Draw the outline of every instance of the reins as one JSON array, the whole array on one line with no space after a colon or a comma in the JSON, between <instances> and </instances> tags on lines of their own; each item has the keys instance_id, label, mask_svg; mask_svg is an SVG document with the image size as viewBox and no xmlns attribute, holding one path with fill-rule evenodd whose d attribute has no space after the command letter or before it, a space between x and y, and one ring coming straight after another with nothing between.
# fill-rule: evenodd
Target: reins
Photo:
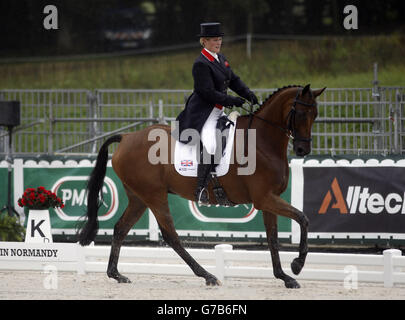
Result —
<instances>
[{"instance_id":1,"label":"reins","mask_svg":"<svg viewBox=\"0 0 405 320\"><path fill-rule=\"evenodd\" d=\"M253 117L255 117L265 122L270 125L279 129L285 133L286 133L287 136L290 137L289 135L290 131L287 129L279 125L269 121L257 115L246 108L242 106L239 107L249 113L250 120L249 118L249 124L248 128L249 130L253 119ZM249 101L249 105L251 106L251 110L253 107L253 103L252 105Z\"/></svg>"},{"instance_id":2,"label":"reins","mask_svg":"<svg viewBox=\"0 0 405 320\"><path fill-rule=\"evenodd\" d=\"M299 89L295 98L292 106L287 116L287 129L277 124L270 121L259 116L253 112L253 105L252 101L248 101L250 106L250 110L242 106L240 108L248 112L249 116L249 122L248 129L250 129L254 117L259 119L272 126L277 128L285 133L289 139L300 141L312 141L312 138L296 138L295 118L296 110L296 105L299 104L304 106L312 107L317 105L314 103L310 104L300 100L298 100L299 94L303 91ZM247 138L247 132L246 135Z\"/></svg>"}]
</instances>

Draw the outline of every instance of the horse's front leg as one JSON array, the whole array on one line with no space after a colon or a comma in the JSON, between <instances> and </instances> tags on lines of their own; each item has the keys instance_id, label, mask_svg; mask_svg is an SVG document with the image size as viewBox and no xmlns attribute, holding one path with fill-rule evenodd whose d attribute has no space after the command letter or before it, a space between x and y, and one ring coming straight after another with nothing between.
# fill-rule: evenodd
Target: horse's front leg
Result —
<instances>
[{"instance_id":1,"label":"horse's front leg","mask_svg":"<svg viewBox=\"0 0 405 320\"><path fill-rule=\"evenodd\" d=\"M269 247L271 254L273 269L273 273L276 278L283 280L287 288L300 288L300 286L296 280L284 273L281 266L279 254L279 248L277 224L277 216L269 212L263 212L263 217L266 230L267 239Z\"/></svg>"},{"instance_id":2,"label":"horse's front leg","mask_svg":"<svg viewBox=\"0 0 405 320\"><path fill-rule=\"evenodd\" d=\"M291 206L288 202L284 201L281 197L270 192L265 195L262 201L258 201L254 203L255 208L263 211L264 212L270 212L275 215L279 215L287 217L296 221L300 226L301 235L299 249L299 256L293 260L291 264L291 268L294 274L298 275L301 271L305 263L305 260L308 252L307 239L308 229L308 225L309 221L305 214Z\"/></svg>"}]
</instances>

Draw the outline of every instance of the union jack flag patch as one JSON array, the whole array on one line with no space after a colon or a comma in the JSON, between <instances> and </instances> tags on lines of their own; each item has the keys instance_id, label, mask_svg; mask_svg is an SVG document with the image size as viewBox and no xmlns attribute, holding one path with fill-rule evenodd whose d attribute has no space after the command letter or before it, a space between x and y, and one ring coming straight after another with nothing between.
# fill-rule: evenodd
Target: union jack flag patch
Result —
<instances>
[{"instance_id":1,"label":"union jack flag patch","mask_svg":"<svg viewBox=\"0 0 405 320\"><path fill-rule=\"evenodd\" d=\"M182 160L181 162L181 166L183 166L188 167L193 166L193 161L191 160Z\"/></svg>"}]
</instances>

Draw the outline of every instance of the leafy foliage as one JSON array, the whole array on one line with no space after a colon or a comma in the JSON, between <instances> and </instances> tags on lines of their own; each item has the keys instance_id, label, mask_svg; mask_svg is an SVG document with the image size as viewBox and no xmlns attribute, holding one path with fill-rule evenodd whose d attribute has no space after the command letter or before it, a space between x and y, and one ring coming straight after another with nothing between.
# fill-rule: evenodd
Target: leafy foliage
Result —
<instances>
[{"instance_id":1,"label":"leafy foliage","mask_svg":"<svg viewBox=\"0 0 405 320\"><path fill-rule=\"evenodd\" d=\"M11 217L7 214L2 214L4 215L0 215L0 241L13 241L20 242L24 240L25 236L25 228L21 225L16 217Z\"/></svg>"}]
</instances>

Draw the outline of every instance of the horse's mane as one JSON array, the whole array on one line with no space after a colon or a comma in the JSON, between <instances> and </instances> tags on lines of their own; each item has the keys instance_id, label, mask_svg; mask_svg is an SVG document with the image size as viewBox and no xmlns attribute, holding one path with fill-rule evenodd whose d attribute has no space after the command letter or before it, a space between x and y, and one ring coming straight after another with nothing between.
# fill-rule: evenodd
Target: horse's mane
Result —
<instances>
[{"instance_id":1,"label":"horse's mane","mask_svg":"<svg viewBox=\"0 0 405 320\"><path fill-rule=\"evenodd\" d=\"M254 111L254 115L255 114L261 111L264 107L266 105L276 96L283 91L287 89L296 87L298 88L302 88L302 86L298 85L289 85L281 88L279 88L268 96L259 107L258 109ZM246 116L250 116L248 115L243 115Z\"/></svg>"}]
</instances>

